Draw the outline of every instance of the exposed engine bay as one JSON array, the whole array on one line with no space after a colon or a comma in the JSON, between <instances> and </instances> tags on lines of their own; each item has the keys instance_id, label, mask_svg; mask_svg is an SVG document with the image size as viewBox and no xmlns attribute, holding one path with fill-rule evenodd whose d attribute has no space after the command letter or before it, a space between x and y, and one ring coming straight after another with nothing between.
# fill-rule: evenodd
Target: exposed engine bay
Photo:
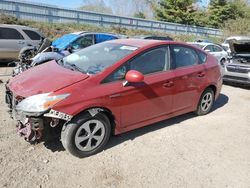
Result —
<instances>
[{"instance_id":1,"label":"exposed engine bay","mask_svg":"<svg viewBox=\"0 0 250 188\"><path fill-rule=\"evenodd\" d=\"M228 63L225 67L223 79L224 81L233 82L246 85L244 84L250 85L250 38L248 37L242 37L239 39L234 39L229 41L230 48L231 52L231 58L230 58Z\"/></svg>"}]
</instances>

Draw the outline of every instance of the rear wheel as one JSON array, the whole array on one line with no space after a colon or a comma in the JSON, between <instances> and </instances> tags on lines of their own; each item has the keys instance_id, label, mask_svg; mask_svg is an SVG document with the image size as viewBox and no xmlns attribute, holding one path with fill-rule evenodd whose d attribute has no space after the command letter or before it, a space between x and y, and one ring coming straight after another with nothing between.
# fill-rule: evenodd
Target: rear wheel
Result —
<instances>
[{"instance_id":1,"label":"rear wheel","mask_svg":"<svg viewBox=\"0 0 250 188\"><path fill-rule=\"evenodd\" d=\"M206 115L211 109L213 105L214 101L214 92L211 88L207 88L203 93L201 96L196 112L197 115Z\"/></svg>"},{"instance_id":2,"label":"rear wheel","mask_svg":"<svg viewBox=\"0 0 250 188\"><path fill-rule=\"evenodd\" d=\"M97 114L93 117L87 113L79 116L75 118L64 126L61 133L61 140L63 145L65 149L71 153L71 154L80 158L89 156L97 153L101 151L104 147L108 141L111 133L111 128L109 120L104 114L100 113Z\"/></svg>"}]
</instances>

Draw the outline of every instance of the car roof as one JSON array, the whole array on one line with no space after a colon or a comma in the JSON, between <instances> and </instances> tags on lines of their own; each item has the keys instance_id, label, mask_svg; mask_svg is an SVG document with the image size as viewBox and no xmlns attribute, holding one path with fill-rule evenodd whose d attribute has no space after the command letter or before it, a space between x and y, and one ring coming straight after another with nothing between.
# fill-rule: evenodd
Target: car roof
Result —
<instances>
[{"instance_id":1,"label":"car roof","mask_svg":"<svg viewBox=\"0 0 250 188\"><path fill-rule=\"evenodd\" d=\"M139 39L133 39L129 38L131 39L120 39L108 41L106 42L110 43L114 43L121 44L125 45L132 46L136 47L141 48L153 45L157 45L172 44L182 44L187 45L193 47L193 46L186 44L188 43L180 42L173 41L155 40Z\"/></svg>"},{"instance_id":2,"label":"car roof","mask_svg":"<svg viewBox=\"0 0 250 188\"><path fill-rule=\"evenodd\" d=\"M158 37L161 38L172 38L169 36L162 36L158 35L160 36L156 35L137 35L130 38L140 39L144 39L149 37L153 37L158 38Z\"/></svg>"},{"instance_id":3,"label":"car roof","mask_svg":"<svg viewBox=\"0 0 250 188\"><path fill-rule=\"evenodd\" d=\"M196 44L205 45L203 46L208 45L217 45L217 44L206 42L188 42L188 44Z\"/></svg>"},{"instance_id":4,"label":"car roof","mask_svg":"<svg viewBox=\"0 0 250 188\"><path fill-rule=\"evenodd\" d=\"M8 24L0 24L0 27L14 28L28 29L36 30L38 29L34 28L22 25Z\"/></svg>"},{"instance_id":5,"label":"car roof","mask_svg":"<svg viewBox=\"0 0 250 188\"><path fill-rule=\"evenodd\" d=\"M80 35L91 34L101 34L110 35L118 37L119 35L113 33L99 32L95 32L81 31L77 31L79 32L74 32L70 34Z\"/></svg>"}]
</instances>

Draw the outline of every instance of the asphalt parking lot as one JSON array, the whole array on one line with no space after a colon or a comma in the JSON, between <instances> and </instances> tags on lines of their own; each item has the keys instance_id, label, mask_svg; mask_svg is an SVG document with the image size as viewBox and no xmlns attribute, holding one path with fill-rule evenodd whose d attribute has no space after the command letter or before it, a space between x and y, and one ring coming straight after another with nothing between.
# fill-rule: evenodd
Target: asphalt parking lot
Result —
<instances>
[{"instance_id":1,"label":"asphalt parking lot","mask_svg":"<svg viewBox=\"0 0 250 188\"><path fill-rule=\"evenodd\" d=\"M137 187L223 187L231 187L248 188L250 183L250 89L224 85L220 96L210 114L198 117L190 113L121 135L112 137L105 151L93 156L82 159L75 158L64 150L60 142L53 140L35 145L30 145L16 134L15 122L9 118L4 101L4 83L0 84L0 175L0 187ZM0 67L0 79L5 82L9 78L1 74L9 74L12 68Z\"/></svg>"}]
</instances>

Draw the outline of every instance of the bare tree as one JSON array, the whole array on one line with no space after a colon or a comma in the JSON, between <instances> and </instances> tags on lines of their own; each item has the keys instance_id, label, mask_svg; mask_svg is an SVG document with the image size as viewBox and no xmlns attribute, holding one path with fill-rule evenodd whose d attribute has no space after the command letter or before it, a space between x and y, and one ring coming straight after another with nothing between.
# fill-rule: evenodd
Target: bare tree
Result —
<instances>
[{"instance_id":1,"label":"bare tree","mask_svg":"<svg viewBox=\"0 0 250 188\"><path fill-rule=\"evenodd\" d=\"M113 14L112 8L107 6L104 0L83 0L83 6L82 6L78 9L84 10L96 12L102 13L106 13Z\"/></svg>"}]
</instances>

